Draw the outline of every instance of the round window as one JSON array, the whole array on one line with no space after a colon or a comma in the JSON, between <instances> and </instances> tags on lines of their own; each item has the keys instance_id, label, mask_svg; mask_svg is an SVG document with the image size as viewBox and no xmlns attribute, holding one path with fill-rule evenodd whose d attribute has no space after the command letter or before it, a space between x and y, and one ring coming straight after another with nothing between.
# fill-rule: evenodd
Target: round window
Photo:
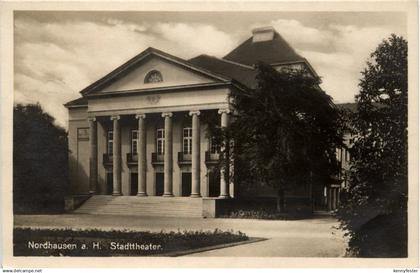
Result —
<instances>
[{"instance_id":1,"label":"round window","mask_svg":"<svg viewBox=\"0 0 420 273\"><path fill-rule=\"evenodd\" d=\"M147 83L151 83L162 82L163 80L162 74L159 71L155 70L151 70L146 76L144 82Z\"/></svg>"}]
</instances>

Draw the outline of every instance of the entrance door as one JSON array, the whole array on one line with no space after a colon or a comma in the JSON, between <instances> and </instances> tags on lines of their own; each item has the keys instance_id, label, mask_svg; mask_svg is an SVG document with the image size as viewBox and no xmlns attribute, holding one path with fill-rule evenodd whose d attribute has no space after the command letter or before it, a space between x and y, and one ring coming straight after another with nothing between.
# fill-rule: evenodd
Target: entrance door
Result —
<instances>
[{"instance_id":1,"label":"entrance door","mask_svg":"<svg viewBox=\"0 0 420 273\"><path fill-rule=\"evenodd\" d=\"M190 196L191 194L192 178L192 174L190 173L182 173L182 196Z\"/></svg>"},{"instance_id":2,"label":"entrance door","mask_svg":"<svg viewBox=\"0 0 420 273\"><path fill-rule=\"evenodd\" d=\"M156 195L158 196L162 196L164 192L164 173L156 173L155 177L156 185Z\"/></svg>"},{"instance_id":3,"label":"entrance door","mask_svg":"<svg viewBox=\"0 0 420 273\"><path fill-rule=\"evenodd\" d=\"M220 172L216 170L211 170L209 173L209 196L212 197L218 197L220 194Z\"/></svg>"},{"instance_id":4,"label":"entrance door","mask_svg":"<svg viewBox=\"0 0 420 273\"><path fill-rule=\"evenodd\" d=\"M138 191L138 174L136 173L131 173L131 180L130 195L137 195Z\"/></svg>"},{"instance_id":5,"label":"entrance door","mask_svg":"<svg viewBox=\"0 0 420 273\"><path fill-rule=\"evenodd\" d=\"M106 175L106 194L108 195L112 195L113 189L113 173L111 172L107 172Z\"/></svg>"}]
</instances>

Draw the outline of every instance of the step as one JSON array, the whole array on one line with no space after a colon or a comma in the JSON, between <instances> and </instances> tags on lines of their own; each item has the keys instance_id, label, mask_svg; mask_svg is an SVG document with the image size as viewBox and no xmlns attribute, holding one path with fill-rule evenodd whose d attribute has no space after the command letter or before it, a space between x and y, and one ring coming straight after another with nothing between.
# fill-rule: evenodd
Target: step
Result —
<instances>
[{"instance_id":1,"label":"step","mask_svg":"<svg viewBox=\"0 0 420 273\"><path fill-rule=\"evenodd\" d=\"M153 216L182 217L202 217L202 198L176 197L170 197L152 196L148 197L126 196L115 196L95 195L89 199L80 207L74 211L74 213L93 214L107 214L130 215Z\"/></svg>"}]
</instances>

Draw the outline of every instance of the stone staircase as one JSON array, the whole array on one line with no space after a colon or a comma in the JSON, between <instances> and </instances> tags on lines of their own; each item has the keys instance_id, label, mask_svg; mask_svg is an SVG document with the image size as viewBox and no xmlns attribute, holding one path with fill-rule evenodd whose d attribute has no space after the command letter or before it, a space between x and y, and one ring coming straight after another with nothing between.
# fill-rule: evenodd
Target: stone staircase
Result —
<instances>
[{"instance_id":1,"label":"stone staircase","mask_svg":"<svg viewBox=\"0 0 420 273\"><path fill-rule=\"evenodd\" d=\"M176 197L170 197L150 196L146 197L126 196L94 195L72 213L81 214L99 214L122 215L145 216L174 217L202 217L202 198Z\"/></svg>"}]
</instances>

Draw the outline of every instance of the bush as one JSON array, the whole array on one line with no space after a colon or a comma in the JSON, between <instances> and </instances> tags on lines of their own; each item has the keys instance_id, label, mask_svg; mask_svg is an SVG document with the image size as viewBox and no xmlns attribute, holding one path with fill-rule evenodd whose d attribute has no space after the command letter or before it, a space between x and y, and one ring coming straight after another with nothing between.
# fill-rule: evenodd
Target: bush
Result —
<instances>
[{"instance_id":1,"label":"bush","mask_svg":"<svg viewBox=\"0 0 420 273\"><path fill-rule=\"evenodd\" d=\"M367 68L362 72L363 76L359 83L360 93L356 96L357 104L357 112L349 118L353 137L353 144L350 149L351 159L351 167L347 174L349 187L342 195L341 204L337 212L343 228L349 236L349 252L362 257L407 257L407 211L408 189L408 110L408 78L407 61L408 43L402 38L392 34L388 39L383 41L371 55L371 59L367 64Z\"/></svg>"},{"instance_id":2,"label":"bush","mask_svg":"<svg viewBox=\"0 0 420 273\"><path fill-rule=\"evenodd\" d=\"M231 204L218 216L224 218L231 218L254 219L277 220L287 220L307 218L311 216L312 212L306 209L305 203L301 200L297 200L289 202L285 211L279 212L277 208L276 200L272 198L263 198L259 199L240 199L232 200Z\"/></svg>"},{"instance_id":3,"label":"bush","mask_svg":"<svg viewBox=\"0 0 420 273\"><path fill-rule=\"evenodd\" d=\"M22 105L18 104L14 108L13 139L13 205L14 213L32 213L59 212L63 210L64 206L64 196L66 192L68 181L68 153L67 134L65 130L55 125L54 120L51 116L44 112L39 104Z\"/></svg>"},{"instance_id":4,"label":"bush","mask_svg":"<svg viewBox=\"0 0 420 273\"><path fill-rule=\"evenodd\" d=\"M231 218L252 219L257 219L276 220L285 220L289 218L283 213L279 213L277 210L265 209L260 208L258 209L238 209L232 210L227 213L220 215L221 218Z\"/></svg>"}]
</instances>

